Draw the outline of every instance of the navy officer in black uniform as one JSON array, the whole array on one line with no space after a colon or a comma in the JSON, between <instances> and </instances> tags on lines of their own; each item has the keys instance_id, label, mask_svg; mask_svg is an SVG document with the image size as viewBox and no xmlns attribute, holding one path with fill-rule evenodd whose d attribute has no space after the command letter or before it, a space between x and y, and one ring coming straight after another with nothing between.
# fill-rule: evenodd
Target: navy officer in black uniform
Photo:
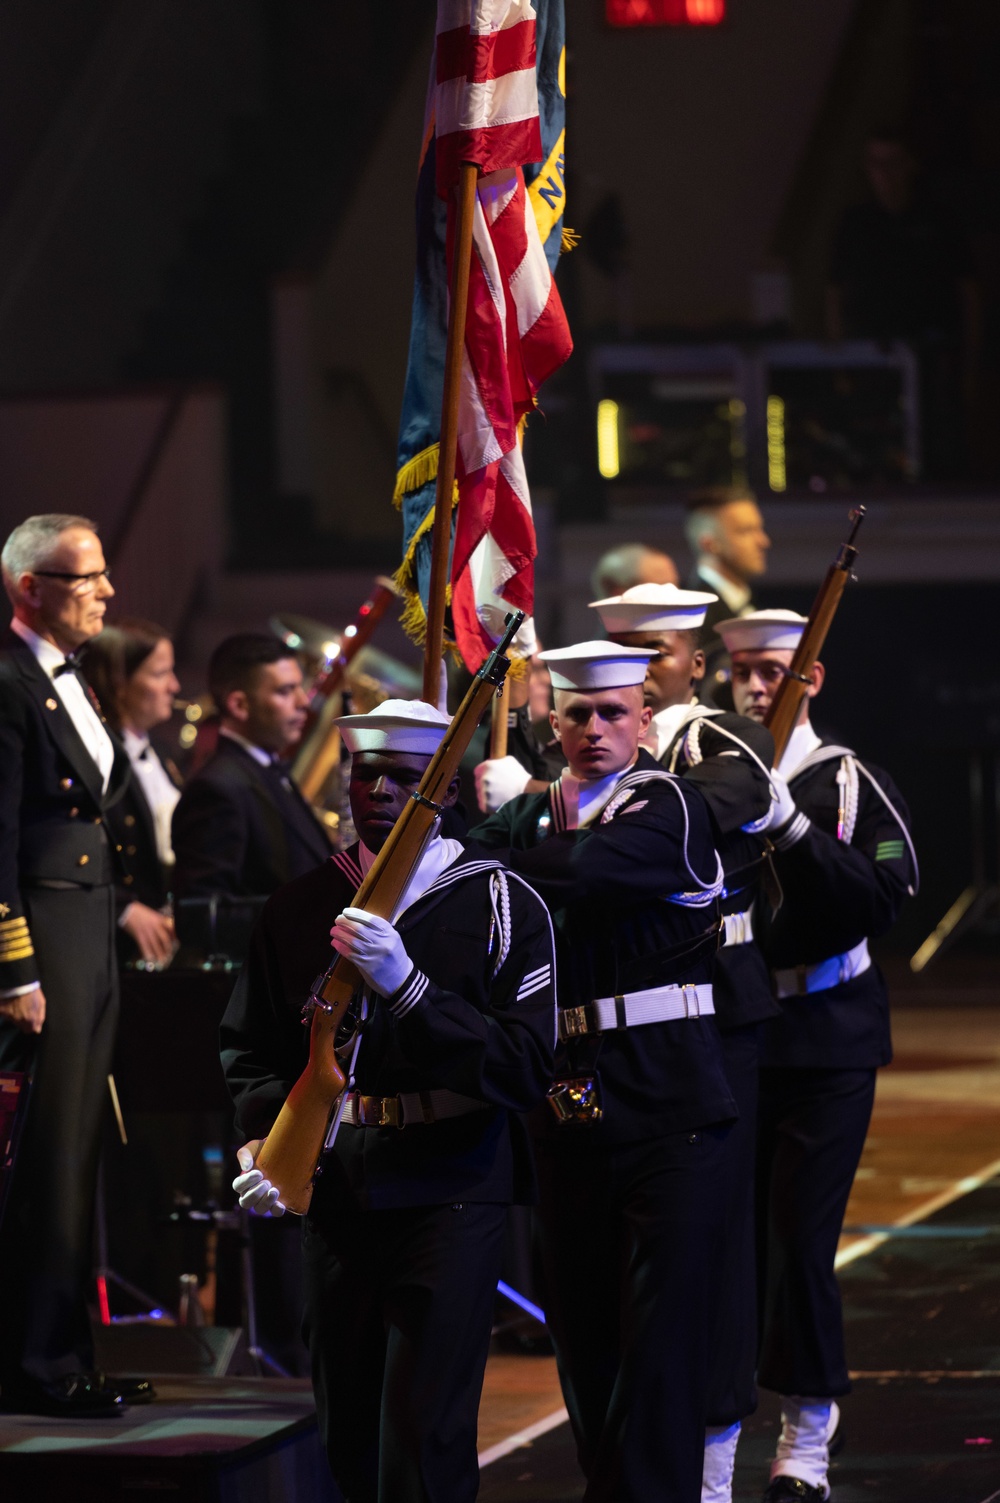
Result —
<instances>
[{"instance_id":1,"label":"navy officer in black uniform","mask_svg":"<svg viewBox=\"0 0 1000 1503\"><path fill-rule=\"evenodd\" d=\"M809 704L822 687L824 670L816 664L797 725L777 766L778 801L769 833L782 897L778 909L759 904L758 939L770 969L780 1013L763 1031L758 1166L758 1218L761 1313L760 1384L782 1395L782 1427L765 1503L822 1503L829 1495L828 1465L839 1416L838 1398L850 1390L834 1261L843 1217L868 1128L878 1067L891 1061L888 994L883 976L869 955L868 940L887 932L919 878L906 805L888 775L846 747L823 741L809 723ZM761 722L789 666L807 621L793 612L774 610L722 622L718 628L732 656L732 682L737 710Z\"/></svg>"},{"instance_id":2,"label":"navy officer in black uniform","mask_svg":"<svg viewBox=\"0 0 1000 1503\"><path fill-rule=\"evenodd\" d=\"M707 669L700 641L706 613L717 597L664 585L638 585L613 598L591 603L612 641L652 650L644 686L645 701L654 714L642 743L661 764L701 790L710 810L715 841L726 877L719 903L724 928L713 975L714 1002L725 1051L727 1075L740 1115L727 1141L729 1213L711 1357L702 1503L731 1503L733 1469L741 1422L754 1412L757 1333L754 1243L754 1173L760 1024L778 1012L764 958L753 939L752 913L764 856L763 837L755 832L770 821L772 797L769 775L773 756L773 738L761 724L700 702L695 696Z\"/></svg>"},{"instance_id":3,"label":"navy officer in black uniform","mask_svg":"<svg viewBox=\"0 0 1000 1503\"><path fill-rule=\"evenodd\" d=\"M251 1164L307 1056L308 1036L298 1017L316 974L325 970L337 952L351 958L366 980L359 1031L344 1045L353 1057L352 1077L334 1142L325 1154L305 1226L306 1327L321 1429L334 1476L350 1503L471 1503L478 1491L477 1418L508 1204L532 1198L534 1183L523 1113L539 1103L551 1079L555 1028L553 935L548 912L535 893L494 858L434 833L389 924L351 906L356 890L416 787L449 722L427 704L389 701L364 716L343 717L338 723L353 757L349 799L360 841L276 893L265 908L222 1027L223 1059L241 1130L249 1139L234 1188L259 1212L281 1212L277 1193ZM450 807L458 796L457 777L444 801Z\"/></svg>"},{"instance_id":4,"label":"navy officer in black uniform","mask_svg":"<svg viewBox=\"0 0 1000 1503\"><path fill-rule=\"evenodd\" d=\"M120 743L110 734L80 674L74 654L101 630L107 601L113 593L95 524L77 515L47 514L29 518L9 535L2 553L3 581L15 614L0 643L0 1069L26 1072L32 1077L27 1116L0 1235L0 1384L3 1408L68 1417L92 1417L121 1411L123 1386L131 1399L151 1397L149 1384L115 1383L96 1372L87 1303L92 1270L91 1246L101 1121L108 1104L108 1086L118 1009L115 934L116 853L107 833L107 814L126 786L129 764Z\"/></svg>"},{"instance_id":5,"label":"navy officer in black uniform","mask_svg":"<svg viewBox=\"0 0 1000 1503\"><path fill-rule=\"evenodd\" d=\"M698 1503L702 1479L710 1333L726 1214L726 1139L736 1113L714 1013L711 973L720 928L714 905L723 885L707 804L696 788L664 770L638 743L652 717L642 698L649 651L601 641L544 653L556 693L552 723L569 765L547 791L515 797L473 832L542 893L557 919L561 1050L548 1107L536 1116L540 1235L547 1315L586 1484L586 1503Z\"/></svg>"}]
</instances>

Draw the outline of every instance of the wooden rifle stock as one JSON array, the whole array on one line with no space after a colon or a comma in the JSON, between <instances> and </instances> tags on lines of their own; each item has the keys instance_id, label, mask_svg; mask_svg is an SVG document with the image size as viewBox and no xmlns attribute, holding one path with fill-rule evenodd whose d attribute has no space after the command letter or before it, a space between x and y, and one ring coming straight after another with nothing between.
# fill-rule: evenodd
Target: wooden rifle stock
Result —
<instances>
[{"instance_id":1,"label":"wooden rifle stock","mask_svg":"<svg viewBox=\"0 0 1000 1503\"><path fill-rule=\"evenodd\" d=\"M790 668L774 696L764 722L772 734L775 743L774 766L778 764L797 721L813 667L819 656L848 581L857 555L855 540L865 513L865 506L860 506L850 512L851 530L819 589Z\"/></svg>"},{"instance_id":2,"label":"wooden rifle stock","mask_svg":"<svg viewBox=\"0 0 1000 1503\"><path fill-rule=\"evenodd\" d=\"M290 1210L303 1215L309 1207L316 1167L336 1104L347 1083L334 1050L337 1031L357 990L364 983L354 964L338 956L316 987L305 1008L311 1012L309 1060L262 1145L255 1162L264 1175L279 1190L281 1202ZM414 794L409 800L353 900L353 905L390 921L438 815L440 801L454 777L483 714L502 685L509 665L505 652L525 617L521 611L508 616L505 635L477 674Z\"/></svg>"}]
</instances>

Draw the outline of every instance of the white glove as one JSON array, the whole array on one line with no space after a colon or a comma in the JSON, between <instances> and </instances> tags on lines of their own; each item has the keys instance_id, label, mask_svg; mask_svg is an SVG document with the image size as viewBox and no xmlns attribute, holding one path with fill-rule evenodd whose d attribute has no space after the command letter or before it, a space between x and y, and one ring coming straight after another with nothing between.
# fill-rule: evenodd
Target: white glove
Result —
<instances>
[{"instance_id":1,"label":"white glove","mask_svg":"<svg viewBox=\"0 0 1000 1503\"><path fill-rule=\"evenodd\" d=\"M367 983L383 997L389 996L399 989L410 974L413 965L395 928L385 920L356 907L346 907L337 919L331 931L332 946L343 956L353 962Z\"/></svg>"},{"instance_id":2,"label":"white glove","mask_svg":"<svg viewBox=\"0 0 1000 1503\"><path fill-rule=\"evenodd\" d=\"M772 805L771 817L766 829L775 831L787 824L796 814L797 806L784 776L773 769L770 776L772 785L776 798Z\"/></svg>"},{"instance_id":3,"label":"white glove","mask_svg":"<svg viewBox=\"0 0 1000 1503\"><path fill-rule=\"evenodd\" d=\"M261 1139L255 1143L245 1145L237 1151L237 1159L242 1173L233 1180L233 1188L238 1194L240 1207L260 1216L279 1217L285 1213L286 1207L281 1203L279 1190L254 1166L255 1150L259 1151Z\"/></svg>"},{"instance_id":4,"label":"white glove","mask_svg":"<svg viewBox=\"0 0 1000 1503\"><path fill-rule=\"evenodd\" d=\"M474 775L479 808L484 813L491 813L524 791L532 775L513 757L508 755L501 758L486 760L476 766Z\"/></svg>"}]
</instances>

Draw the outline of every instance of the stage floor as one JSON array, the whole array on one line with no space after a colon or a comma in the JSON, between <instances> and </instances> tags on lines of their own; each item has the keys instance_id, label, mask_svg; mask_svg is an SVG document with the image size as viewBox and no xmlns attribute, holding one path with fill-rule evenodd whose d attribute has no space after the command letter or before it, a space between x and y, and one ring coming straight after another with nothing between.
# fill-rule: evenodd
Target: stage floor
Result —
<instances>
[{"instance_id":1,"label":"stage floor","mask_svg":"<svg viewBox=\"0 0 1000 1503\"><path fill-rule=\"evenodd\" d=\"M968 984L944 985L934 978L907 991L907 1005L893 1009L896 1061L880 1074L872 1125L850 1203L839 1256L854 1391L843 1404L847 1444L832 1468L835 1503L1000 1503L1000 993L977 972ZM552 1359L500 1356L490 1359L481 1414L482 1503L577 1503L583 1491ZM734 1497L738 1503L757 1503L766 1483L778 1422L776 1401L765 1394L740 1443Z\"/></svg>"},{"instance_id":2,"label":"stage floor","mask_svg":"<svg viewBox=\"0 0 1000 1503\"><path fill-rule=\"evenodd\" d=\"M935 980L907 990L906 1005L894 1008L895 1062L880 1075L873 1121L849 1208L839 1256L854 1390L843 1404L847 1444L831 1471L836 1503L1000 1503L1000 995L982 973L965 986L953 976L947 984ZM158 1403L132 1412L121 1422L53 1424L40 1419L0 1416L0 1497L4 1503L37 1503L43 1473L65 1503L148 1496L150 1486L165 1486L180 1497L273 1503L334 1498L320 1455L308 1385L293 1380L160 1379ZM480 1419L481 1503L577 1503L583 1492L552 1358L496 1353L489 1361ZM764 1394L758 1413L746 1426L737 1461L736 1503L758 1503L777 1428L776 1402ZM121 1486L141 1457L148 1471L134 1494ZM216 1480L197 1484L181 1474L196 1463Z\"/></svg>"}]
</instances>

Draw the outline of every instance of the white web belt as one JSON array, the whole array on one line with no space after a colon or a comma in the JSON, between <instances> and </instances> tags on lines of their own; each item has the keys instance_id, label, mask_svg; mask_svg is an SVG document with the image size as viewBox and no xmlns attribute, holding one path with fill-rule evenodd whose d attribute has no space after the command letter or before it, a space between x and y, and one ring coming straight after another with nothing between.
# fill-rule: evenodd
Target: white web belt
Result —
<instances>
[{"instance_id":1,"label":"white web belt","mask_svg":"<svg viewBox=\"0 0 1000 1503\"><path fill-rule=\"evenodd\" d=\"M611 997L601 998L583 1006L559 1011L559 1033L562 1040L582 1035L644 1025L699 1017L715 1013L712 984L687 984L664 986Z\"/></svg>"},{"instance_id":2,"label":"white web belt","mask_svg":"<svg viewBox=\"0 0 1000 1503\"><path fill-rule=\"evenodd\" d=\"M866 939L848 951L812 965L794 967L771 972L775 996L779 999L795 996L802 996L831 989L866 971L872 965Z\"/></svg>"},{"instance_id":3,"label":"white web belt","mask_svg":"<svg viewBox=\"0 0 1000 1503\"><path fill-rule=\"evenodd\" d=\"M723 944L727 946L734 946L752 942L753 936L751 910L723 915Z\"/></svg>"}]
</instances>

